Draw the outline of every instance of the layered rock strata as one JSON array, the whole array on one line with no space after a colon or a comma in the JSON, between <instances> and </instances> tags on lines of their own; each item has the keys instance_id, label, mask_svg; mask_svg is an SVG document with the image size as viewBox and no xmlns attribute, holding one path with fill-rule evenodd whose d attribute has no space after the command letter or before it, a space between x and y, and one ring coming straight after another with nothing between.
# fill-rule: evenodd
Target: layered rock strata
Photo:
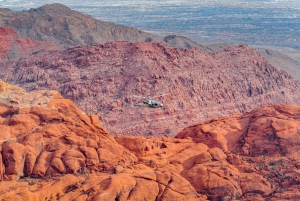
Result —
<instances>
[{"instance_id":1,"label":"layered rock strata","mask_svg":"<svg viewBox=\"0 0 300 201\"><path fill-rule=\"evenodd\" d=\"M234 113L244 113L260 106L281 103L300 104L300 97L299 83L292 76L281 70L276 69L254 51L246 45L234 46L215 53L205 53L195 49L182 51L161 44L151 43L133 43L120 41L98 45L72 48L62 51L42 52L16 61L2 62L0 75L4 80L21 86L28 91L40 89L54 89L59 91L64 97L72 100L81 108L89 114L97 114L102 124L113 134L118 135L167 136L174 136L182 129L192 124L218 116L228 115ZM131 107L131 103L141 103L149 98L160 101L165 105L161 108Z\"/></svg>"},{"instance_id":2,"label":"layered rock strata","mask_svg":"<svg viewBox=\"0 0 300 201\"><path fill-rule=\"evenodd\" d=\"M269 200L299 200L300 194L295 192L299 191L299 162L300 156L299 152L300 116L300 108L297 106L283 104L259 108L243 115L239 115L235 114L225 118L215 118L208 122L198 124L185 129L176 136L176 138L192 138L194 142L200 143L204 143L210 147L222 149L227 156L227 161L238 169L244 173L239 176L242 186L247 179L248 187L242 187L245 197L249 196L248 200L252 200L255 194L260 194L258 201L262 200L264 196L262 192L263 187L259 184L259 180L270 185L272 193L267 196ZM254 173L261 176L254 176L248 173Z\"/></svg>"},{"instance_id":3,"label":"layered rock strata","mask_svg":"<svg viewBox=\"0 0 300 201\"><path fill-rule=\"evenodd\" d=\"M63 99L57 91L39 91L27 93L22 89L0 81L0 144L1 150L0 159L0 177L2 181L0 185L0 200L7 200L58 200L156 200L166 200L177 199L204 200L205 196L197 193L190 183L177 173L157 171L137 162L136 156L118 143L114 139L98 122L98 117L94 115L88 116L82 110L78 108L69 100Z\"/></svg>"},{"instance_id":4,"label":"layered rock strata","mask_svg":"<svg viewBox=\"0 0 300 201\"><path fill-rule=\"evenodd\" d=\"M210 122L202 123L185 129L174 138L113 137L99 124L96 116L88 116L69 100L63 99L57 91L38 91L27 93L21 88L0 81L0 145L1 149L0 160L0 200L7 200L133 200L244 200L299 200L299 175L298 170L299 162L297 137L299 133L300 117L300 108L292 105L277 105L256 109L244 115L235 115L225 118L214 118Z\"/></svg>"}]
</instances>

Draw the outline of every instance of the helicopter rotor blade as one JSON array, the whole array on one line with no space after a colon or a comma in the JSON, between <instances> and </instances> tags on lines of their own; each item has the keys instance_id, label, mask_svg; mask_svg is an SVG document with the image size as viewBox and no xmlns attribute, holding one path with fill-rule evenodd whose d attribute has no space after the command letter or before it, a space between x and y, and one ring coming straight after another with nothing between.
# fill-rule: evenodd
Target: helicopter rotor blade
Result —
<instances>
[{"instance_id":1,"label":"helicopter rotor blade","mask_svg":"<svg viewBox=\"0 0 300 201\"><path fill-rule=\"evenodd\" d=\"M168 94L161 94L163 95L158 95L151 98L163 97L161 96L166 96Z\"/></svg>"},{"instance_id":2,"label":"helicopter rotor blade","mask_svg":"<svg viewBox=\"0 0 300 201\"><path fill-rule=\"evenodd\" d=\"M160 97L167 95L168 94L160 94L162 95L152 96L154 97L150 96L146 97L147 96L141 96L133 95L134 97L144 99L152 99Z\"/></svg>"},{"instance_id":3,"label":"helicopter rotor blade","mask_svg":"<svg viewBox=\"0 0 300 201\"><path fill-rule=\"evenodd\" d=\"M133 95L134 97L139 98L146 99L148 97L142 96Z\"/></svg>"}]
</instances>

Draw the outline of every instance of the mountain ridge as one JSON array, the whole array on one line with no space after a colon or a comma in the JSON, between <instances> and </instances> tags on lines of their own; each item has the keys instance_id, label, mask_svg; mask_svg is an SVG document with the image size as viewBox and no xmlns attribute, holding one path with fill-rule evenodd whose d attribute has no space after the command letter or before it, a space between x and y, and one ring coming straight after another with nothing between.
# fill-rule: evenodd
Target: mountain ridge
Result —
<instances>
[{"instance_id":1,"label":"mountain ridge","mask_svg":"<svg viewBox=\"0 0 300 201\"><path fill-rule=\"evenodd\" d=\"M196 43L188 38L181 36L171 35L164 37L141 31L133 28L97 20L88 15L70 9L64 5L56 3L57 4L47 4L38 8L33 8L27 11L16 12L6 8L0 8L0 26L9 27L13 28L21 38L28 38L33 41L53 43L62 49L68 48L76 46L92 45L104 43L116 40L125 40L133 42L157 42L181 49L185 49L196 48L202 51L209 52L214 52L219 51L233 44L220 43L205 45ZM281 53L267 48L271 54L266 53L266 50L256 48L256 50L278 69L283 69L291 74L300 80L300 76L297 69L300 68L299 60L296 59L290 55ZM9 58L17 58L20 56L18 52L11 51L14 53Z\"/></svg>"},{"instance_id":2,"label":"mountain ridge","mask_svg":"<svg viewBox=\"0 0 300 201\"><path fill-rule=\"evenodd\" d=\"M116 40L123 40L141 42L156 42L165 43L178 48L181 49L196 47L199 49L204 49L206 48L184 37L170 36L162 37L125 26L97 20L88 15L70 9L62 4L56 3L54 4L47 4L41 7L19 12L8 9L0 9L0 26L6 26L14 28L21 36L29 38L33 40L52 42L62 48L67 48L82 45L91 45L103 43Z\"/></svg>"},{"instance_id":3,"label":"mountain ridge","mask_svg":"<svg viewBox=\"0 0 300 201\"><path fill-rule=\"evenodd\" d=\"M134 43L122 41L117 41L99 45L79 47L56 51L38 53L29 57L13 62L2 63L6 68L0 74L8 82L19 85L29 91L40 89L54 89L59 91L64 97L72 100L80 107L90 114L98 114L102 124L112 133L124 135L173 136L183 128L196 122L206 120L216 116L247 112L258 106L269 105L280 103L300 104L299 99L299 83L290 75L273 67L262 57L246 45L242 45L231 47L219 52L211 53L202 52L196 49L182 51L159 43ZM129 104L144 101L135 96L156 97L164 94L166 95L156 99L164 103L164 107L155 109L139 107L126 107L123 102Z\"/></svg>"}]
</instances>

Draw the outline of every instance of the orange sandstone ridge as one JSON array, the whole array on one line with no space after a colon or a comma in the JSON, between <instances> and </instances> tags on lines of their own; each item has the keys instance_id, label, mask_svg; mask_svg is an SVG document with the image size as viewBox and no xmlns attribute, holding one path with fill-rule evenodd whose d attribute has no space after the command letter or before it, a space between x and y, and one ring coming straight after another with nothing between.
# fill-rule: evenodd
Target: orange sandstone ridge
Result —
<instances>
[{"instance_id":1,"label":"orange sandstone ridge","mask_svg":"<svg viewBox=\"0 0 300 201\"><path fill-rule=\"evenodd\" d=\"M299 148L298 137L300 130L300 107L289 105L276 105L257 109L243 115L234 115L224 118L216 118L208 122L199 124L185 129L174 138L114 137L108 133L106 129L99 124L97 116L86 114L69 100L65 99L56 91L43 90L27 93L23 89L0 81L0 180L0 200L118 200L253 200L299 200L299 157L298 152Z\"/></svg>"},{"instance_id":2,"label":"orange sandstone ridge","mask_svg":"<svg viewBox=\"0 0 300 201\"><path fill-rule=\"evenodd\" d=\"M138 162L136 156L118 143L114 139L99 123L96 115L88 116L69 100L63 99L57 91L39 91L27 93L22 89L0 81L0 137L1 141L0 170L1 179L0 188L0 200L49 200L93 200L153 200L157 198L161 200L170 200L175 197L179 199L204 200L205 196L198 194L189 182L175 172L158 171Z\"/></svg>"},{"instance_id":3,"label":"orange sandstone ridge","mask_svg":"<svg viewBox=\"0 0 300 201\"><path fill-rule=\"evenodd\" d=\"M113 135L150 136L174 136L184 128L200 121L208 120L215 116L222 116L234 113L244 113L261 106L282 103L300 105L300 98L299 82L286 72L276 69L247 45L234 46L215 53L207 53L194 49L182 51L162 44L154 43L135 43L118 41L98 45L72 48L65 50L38 53L34 55L14 61L0 63L5 67L0 72L0 76L10 83L16 84L29 91L41 89L54 89L59 91L62 96L71 100L89 114L97 114L101 122ZM139 103L145 100L136 96L151 97L162 102L165 106L156 109L127 106L123 103ZM165 95L159 98L154 96Z\"/></svg>"}]
</instances>

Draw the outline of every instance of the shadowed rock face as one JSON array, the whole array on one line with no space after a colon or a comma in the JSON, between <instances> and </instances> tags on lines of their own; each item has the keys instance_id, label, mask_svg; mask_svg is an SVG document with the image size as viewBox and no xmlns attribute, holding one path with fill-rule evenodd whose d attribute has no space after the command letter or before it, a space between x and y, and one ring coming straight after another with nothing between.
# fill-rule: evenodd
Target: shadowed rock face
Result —
<instances>
[{"instance_id":1,"label":"shadowed rock face","mask_svg":"<svg viewBox=\"0 0 300 201\"><path fill-rule=\"evenodd\" d=\"M7 27L0 27L0 60L14 59L15 58L21 57L25 57L32 54L32 53L37 52L42 50L46 51L53 50L58 50L59 48L55 44L48 42L42 42L32 41L31 39L27 38L23 38L19 36L18 35L14 29Z\"/></svg>"},{"instance_id":2,"label":"shadowed rock face","mask_svg":"<svg viewBox=\"0 0 300 201\"><path fill-rule=\"evenodd\" d=\"M182 129L197 122L209 119L215 116L228 115L234 113L243 113L251 110L259 106L280 103L286 103L299 104L299 83L288 74L273 67L263 58L246 45L231 47L216 53L204 53L195 49L182 51L161 44L151 43L112 42L100 45L72 48L62 51L56 51L40 53L17 61L3 62L0 66L5 66L0 75L5 80L23 87L28 91L39 89L56 89L66 98L70 99L89 114L97 114L100 118L101 123L113 134L163 136L174 136ZM153 98L162 102L164 106L160 108L126 107L124 103L138 103L145 100L135 96L155 97L160 95L165 96Z\"/></svg>"},{"instance_id":3,"label":"shadowed rock face","mask_svg":"<svg viewBox=\"0 0 300 201\"><path fill-rule=\"evenodd\" d=\"M207 49L202 46L192 41L185 37L171 36L163 37L144 32L133 28L106 22L97 20L92 17L70 9L66 6L57 3L47 5L27 11L15 12L8 9L0 9L0 26L6 26L14 28L21 36L29 38L33 40L51 42L62 48L67 48L82 45L93 45L118 40L134 41L139 42L156 42L165 43L178 48L182 49L195 47L199 49Z\"/></svg>"},{"instance_id":4,"label":"shadowed rock face","mask_svg":"<svg viewBox=\"0 0 300 201\"><path fill-rule=\"evenodd\" d=\"M277 105L256 109L244 115L234 115L224 118L215 118L211 122L201 123L185 129L174 138L113 137L99 124L96 116L88 116L68 99L63 99L57 91L44 90L27 93L21 88L0 81L0 196L1 200L95 200L151 200L190 200L194 201L209 200L272 200L299 199L299 145L298 140L300 119L300 107L289 105Z\"/></svg>"},{"instance_id":5,"label":"shadowed rock face","mask_svg":"<svg viewBox=\"0 0 300 201\"><path fill-rule=\"evenodd\" d=\"M185 129L176 136L176 138L192 138L195 142L204 143L210 147L214 147L222 149L227 155L227 161L239 169L243 169L247 172L255 172L268 180L272 185L273 193L269 200L298 200L300 195L297 193L299 181L299 172L298 172L300 153L299 154L300 114L300 108L297 106L284 104L265 107L256 109L244 115L234 115L224 118L217 118L205 123L201 123ZM247 187L242 187L243 193L247 189L253 192L256 184L250 181ZM250 179L252 176L240 174L241 186L244 179ZM246 161L248 167L244 166ZM259 185L256 186L258 192Z\"/></svg>"},{"instance_id":6,"label":"shadowed rock face","mask_svg":"<svg viewBox=\"0 0 300 201\"><path fill-rule=\"evenodd\" d=\"M270 107L265 107L254 110L244 115L233 115L227 118L214 118L211 122L198 124L185 129L178 134L175 138L184 138L191 137L197 142L201 142L213 147L218 147L226 151L247 156L255 157L263 155L265 156L278 157L287 156L292 159L299 160L300 154L298 149L299 143L298 137L299 139L300 112L299 107L288 105L277 105Z\"/></svg>"}]
</instances>

